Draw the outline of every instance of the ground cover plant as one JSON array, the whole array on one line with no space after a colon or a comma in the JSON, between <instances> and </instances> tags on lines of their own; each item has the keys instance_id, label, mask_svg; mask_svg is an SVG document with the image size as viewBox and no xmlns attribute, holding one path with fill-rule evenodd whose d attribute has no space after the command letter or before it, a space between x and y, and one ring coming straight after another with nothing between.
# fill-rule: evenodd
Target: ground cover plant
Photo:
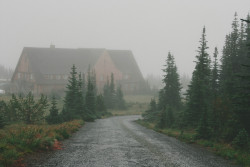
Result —
<instances>
[{"instance_id":1,"label":"ground cover plant","mask_svg":"<svg viewBox=\"0 0 250 167\"><path fill-rule=\"evenodd\" d=\"M137 120L136 122L141 125L148 128L175 138L189 144L196 144L203 147L207 148L210 151L226 159L231 160L235 163L243 166L248 167L250 166L250 157L249 146L245 145L245 149L242 149L231 144L221 141L212 140L202 139L197 138L197 133L195 129L189 129L181 130L177 128L166 128L162 129L158 128L156 124L142 120Z\"/></svg>"},{"instance_id":2,"label":"ground cover plant","mask_svg":"<svg viewBox=\"0 0 250 167\"><path fill-rule=\"evenodd\" d=\"M31 153L39 151L45 151L52 150L61 149L60 141L68 138L82 126L84 122L81 120L72 120L74 121L66 122L61 124L53 125L34 125L18 124L14 124L7 126L3 129L0 130L0 166L8 167L11 166L22 166L22 159Z\"/></svg>"}]
</instances>

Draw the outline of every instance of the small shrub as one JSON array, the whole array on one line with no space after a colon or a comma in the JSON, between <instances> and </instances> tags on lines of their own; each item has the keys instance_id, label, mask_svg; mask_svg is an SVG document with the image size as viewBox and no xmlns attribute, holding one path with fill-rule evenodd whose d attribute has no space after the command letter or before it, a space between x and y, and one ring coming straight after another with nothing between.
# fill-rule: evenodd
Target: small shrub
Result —
<instances>
[{"instance_id":1,"label":"small shrub","mask_svg":"<svg viewBox=\"0 0 250 167\"><path fill-rule=\"evenodd\" d=\"M241 149L248 149L249 147L249 136L246 130L245 129L241 129L243 130L240 130L238 134L235 138L232 143L233 145L234 146Z\"/></svg>"}]
</instances>

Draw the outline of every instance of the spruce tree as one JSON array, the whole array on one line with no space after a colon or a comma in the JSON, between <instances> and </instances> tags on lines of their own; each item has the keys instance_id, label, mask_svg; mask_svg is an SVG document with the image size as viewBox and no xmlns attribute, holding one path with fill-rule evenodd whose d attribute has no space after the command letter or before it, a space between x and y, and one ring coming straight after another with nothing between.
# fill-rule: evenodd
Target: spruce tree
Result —
<instances>
[{"instance_id":1,"label":"spruce tree","mask_svg":"<svg viewBox=\"0 0 250 167\"><path fill-rule=\"evenodd\" d=\"M3 128L6 124L5 113L6 105L4 101L0 101L0 129Z\"/></svg>"},{"instance_id":2,"label":"spruce tree","mask_svg":"<svg viewBox=\"0 0 250 167\"><path fill-rule=\"evenodd\" d=\"M87 90L85 100L85 110L86 108L85 112L85 116L84 116L86 121L94 121L94 120L96 117L96 103L95 90L93 82L93 75L92 77L91 73L89 69L88 73Z\"/></svg>"},{"instance_id":3,"label":"spruce tree","mask_svg":"<svg viewBox=\"0 0 250 167\"><path fill-rule=\"evenodd\" d=\"M210 60L209 56L207 52L208 47L207 46L206 35L206 31L204 26L202 33L202 36L200 40L200 45L198 48L198 54L196 57L196 64L195 69L192 76L192 79L187 92L187 104L186 117L188 125L193 127L197 127L204 113L209 111L210 93L210 85L209 87L210 75L211 72L210 67Z\"/></svg>"},{"instance_id":4,"label":"spruce tree","mask_svg":"<svg viewBox=\"0 0 250 167\"><path fill-rule=\"evenodd\" d=\"M156 121L158 117L156 116L158 115L157 106L155 99L151 99L149 107L149 109L145 111L142 115L143 119L149 122L154 122Z\"/></svg>"},{"instance_id":5,"label":"spruce tree","mask_svg":"<svg viewBox=\"0 0 250 167\"><path fill-rule=\"evenodd\" d=\"M242 84L239 77L242 69L241 66L241 46L243 41L241 33L239 29L239 25L237 16L236 12L232 25L232 32L228 35L226 37L225 45L224 45L221 64L220 80L219 84L220 88L220 96L222 103L222 109L221 113L223 113L223 118L220 120L222 132L221 133L224 139L231 141L236 136L239 129L240 122L237 116L237 109L238 107L236 103L237 99L238 89Z\"/></svg>"},{"instance_id":6,"label":"spruce tree","mask_svg":"<svg viewBox=\"0 0 250 167\"><path fill-rule=\"evenodd\" d=\"M78 77L78 89L77 96L78 98L76 100L76 111L77 117L82 118L80 117L84 118L85 110L85 106L84 97L85 95L83 91L85 91L84 88L84 80L82 78L81 72Z\"/></svg>"},{"instance_id":7,"label":"spruce tree","mask_svg":"<svg viewBox=\"0 0 250 167\"><path fill-rule=\"evenodd\" d=\"M77 107L79 91L78 89L79 87L77 79L77 72L74 63L71 69L70 76L68 80L68 84L66 88L66 94L64 100L64 105L65 113L64 119L65 117L65 121L68 121L73 119L77 117Z\"/></svg>"},{"instance_id":8,"label":"spruce tree","mask_svg":"<svg viewBox=\"0 0 250 167\"><path fill-rule=\"evenodd\" d=\"M6 117L7 116L8 121L12 122L19 121L20 121L21 118L20 107L18 100L18 99L15 94L12 94L11 98L7 106L7 110L8 110Z\"/></svg>"},{"instance_id":9,"label":"spruce tree","mask_svg":"<svg viewBox=\"0 0 250 167\"><path fill-rule=\"evenodd\" d=\"M104 98L102 94L99 94L96 98L96 109L97 117L100 118L103 116L107 115L111 114L107 112L107 110L106 106L104 102Z\"/></svg>"},{"instance_id":10,"label":"spruce tree","mask_svg":"<svg viewBox=\"0 0 250 167\"><path fill-rule=\"evenodd\" d=\"M116 94L115 90L114 75L115 74L111 73L111 79L109 91L110 91L110 96L109 100L110 100L109 104L109 108L113 109L115 106L116 96L115 92Z\"/></svg>"},{"instance_id":11,"label":"spruce tree","mask_svg":"<svg viewBox=\"0 0 250 167\"><path fill-rule=\"evenodd\" d=\"M166 62L165 69L163 70L165 74L164 73L164 78L163 80L164 86L163 90L165 95L164 96L164 109L167 106L175 110L181 109L180 108L181 102L181 98L180 93L181 87L179 78L179 74L177 72L177 67L176 67L173 55L169 52L168 55Z\"/></svg>"},{"instance_id":12,"label":"spruce tree","mask_svg":"<svg viewBox=\"0 0 250 167\"><path fill-rule=\"evenodd\" d=\"M56 98L53 94L51 104L52 105L50 109L50 113L46 118L47 122L50 124L56 124L61 122L58 111Z\"/></svg>"},{"instance_id":13,"label":"spruce tree","mask_svg":"<svg viewBox=\"0 0 250 167\"><path fill-rule=\"evenodd\" d=\"M126 107L125 101L123 97L123 94L122 89L120 84L117 88L116 92L115 96L116 94L116 99L115 97L116 101L116 108L123 110L127 108Z\"/></svg>"},{"instance_id":14,"label":"spruce tree","mask_svg":"<svg viewBox=\"0 0 250 167\"><path fill-rule=\"evenodd\" d=\"M211 125L216 136L217 135L218 135L219 130L220 126L220 121L221 115L218 107L217 107L219 104L219 100L218 96L219 92L219 73L218 56L218 50L216 46L215 48L213 58L214 56L214 58L212 70L211 83ZM206 114L205 116L207 116Z\"/></svg>"},{"instance_id":15,"label":"spruce tree","mask_svg":"<svg viewBox=\"0 0 250 167\"><path fill-rule=\"evenodd\" d=\"M44 114L48 106L47 96L41 95L39 100L35 101L33 94L30 92L25 96L19 96L18 101L19 105L18 109L21 115L20 115L21 120L25 122L27 124L33 124L38 121L40 121L44 119Z\"/></svg>"},{"instance_id":16,"label":"spruce tree","mask_svg":"<svg viewBox=\"0 0 250 167\"><path fill-rule=\"evenodd\" d=\"M250 133L250 121L249 123L250 115L250 26L249 22L246 26L245 33L246 34L244 40L243 38L242 46L243 44L240 54L242 54L238 57L242 57L241 66L241 72L238 77L241 84L237 89L237 91L236 95L234 99L234 109L236 117L240 126L238 130L238 131L242 131L242 128L246 130L249 135ZM248 15L246 20L250 20L250 16Z\"/></svg>"},{"instance_id":17,"label":"spruce tree","mask_svg":"<svg viewBox=\"0 0 250 167\"><path fill-rule=\"evenodd\" d=\"M112 72L111 74L111 78L109 83L109 79L107 76L107 81L105 85L104 86L103 91L105 103L105 105L108 107L106 108L113 109L116 107L116 96L117 98L115 89L114 76Z\"/></svg>"}]
</instances>

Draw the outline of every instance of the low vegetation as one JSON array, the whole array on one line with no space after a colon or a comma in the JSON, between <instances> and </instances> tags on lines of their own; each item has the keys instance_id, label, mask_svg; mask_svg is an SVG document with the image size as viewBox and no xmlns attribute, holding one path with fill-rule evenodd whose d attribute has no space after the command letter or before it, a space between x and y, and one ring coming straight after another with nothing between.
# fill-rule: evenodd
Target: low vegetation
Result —
<instances>
[{"instance_id":1,"label":"low vegetation","mask_svg":"<svg viewBox=\"0 0 250 167\"><path fill-rule=\"evenodd\" d=\"M177 128L166 128L162 129L158 128L157 127L155 123L149 122L142 120L135 121L139 124L148 128L175 138L184 142L191 144L197 144L208 149L210 151L226 159L234 161L234 162L247 167L250 166L250 153L245 144L246 148L247 149L240 149L239 147L235 147L233 144L229 144L225 142L221 141L212 140L200 139L197 138L197 133L195 129L191 129L181 130Z\"/></svg>"},{"instance_id":2,"label":"low vegetation","mask_svg":"<svg viewBox=\"0 0 250 167\"><path fill-rule=\"evenodd\" d=\"M0 166L6 166L4 167L15 166L23 166L22 161L25 156L33 152L42 151L61 149L61 145L60 141L68 138L82 126L84 122L81 120L73 120L75 121L66 122L61 124L53 125L36 125L18 124L14 124L6 126L5 128L0 130Z\"/></svg>"}]
</instances>

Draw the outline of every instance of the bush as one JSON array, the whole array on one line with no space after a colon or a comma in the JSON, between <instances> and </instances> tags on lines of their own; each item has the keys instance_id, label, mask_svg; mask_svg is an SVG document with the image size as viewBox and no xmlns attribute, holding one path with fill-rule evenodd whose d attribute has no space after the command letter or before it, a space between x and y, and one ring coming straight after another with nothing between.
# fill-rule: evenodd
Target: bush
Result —
<instances>
[{"instance_id":1,"label":"bush","mask_svg":"<svg viewBox=\"0 0 250 167\"><path fill-rule=\"evenodd\" d=\"M69 137L73 133L79 129L84 122L80 120L74 120L76 121L67 122L57 125L29 125L21 124L23 125L18 124L5 127L4 129L0 131L0 167L5 166L13 166L14 163L19 163L22 156L35 151L42 150L47 150L60 149L60 144L58 141Z\"/></svg>"},{"instance_id":2,"label":"bush","mask_svg":"<svg viewBox=\"0 0 250 167\"><path fill-rule=\"evenodd\" d=\"M246 130L245 129L241 129L243 130L240 130L238 134L235 138L232 143L233 145L234 146L241 149L248 149L249 147L249 136Z\"/></svg>"}]
</instances>

